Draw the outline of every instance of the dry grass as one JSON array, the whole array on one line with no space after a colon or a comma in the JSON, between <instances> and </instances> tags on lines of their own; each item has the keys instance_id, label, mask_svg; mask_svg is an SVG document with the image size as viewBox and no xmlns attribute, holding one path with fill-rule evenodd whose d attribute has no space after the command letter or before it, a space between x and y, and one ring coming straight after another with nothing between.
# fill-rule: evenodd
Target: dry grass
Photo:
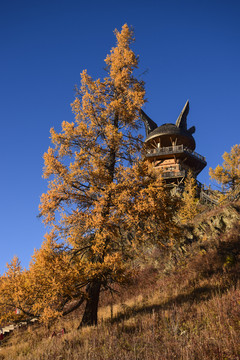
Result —
<instances>
[{"instance_id":1,"label":"dry grass","mask_svg":"<svg viewBox=\"0 0 240 360\"><path fill-rule=\"evenodd\" d=\"M133 299L123 306L116 307L117 312L112 320L101 322L98 327L85 328L80 332L75 330L79 321L73 320L63 323L67 330L67 334L59 338L49 338L43 328L17 335L11 341L12 345L3 350L1 355L3 359L79 359L155 359L230 359L235 360L239 358L240 351L239 340L239 305L240 293L239 288L237 290L231 289L223 295L213 293L210 299L200 301L196 300L191 302L185 301L179 303L179 299L170 298L162 303L156 291L153 298L143 301L139 298L139 302ZM61 328L62 324L58 323L56 327Z\"/></svg>"},{"instance_id":2,"label":"dry grass","mask_svg":"<svg viewBox=\"0 0 240 360\"><path fill-rule=\"evenodd\" d=\"M99 312L99 326L85 328L80 331L75 330L79 323L78 313L59 320L51 329L36 326L24 331L18 331L12 335L0 352L0 359L49 360L85 359L98 360L171 360L175 359L190 360L236 360L240 359L240 245L239 224L232 231L223 237L189 245L184 255L178 258L177 264L169 266L172 270L165 275L162 270L167 258L160 261L158 252L151 253L151 261L156 267L148 267L141 271L135 284L121 290L120 294L113 298L105 293L101 301ZM51 331L60 329L64 326L66 330L65 336L51 338Z\"/></svg>"}]
</instances>

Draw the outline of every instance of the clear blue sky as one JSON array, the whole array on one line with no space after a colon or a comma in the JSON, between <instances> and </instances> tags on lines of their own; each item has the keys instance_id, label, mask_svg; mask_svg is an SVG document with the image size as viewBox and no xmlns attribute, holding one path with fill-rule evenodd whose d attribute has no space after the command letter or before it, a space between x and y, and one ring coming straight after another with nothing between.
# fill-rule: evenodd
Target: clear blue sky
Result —
<instances>
[{"instance_id":1,"label":"clear blue sky","mask_svg":"<svg viewBox=\"0 0 240 360\"><path fill-rule=\"evenodd\" d=\"M5 0L0 3L0 36L1 51L0 62L1 80L0 84L1 154L0 202L1 242L0 273L3 273L6 262L10 261L14 255L18 255L23 265L27 267L34 248L40 248L46 230L37 215L40 196L47 188L47 181L42 179L43 155L50 144L49 137L49 128L54 127L59 131L62 120L73 121L70 105L74 97L74 85L79 83L79 74L84 68L95 78L103 75L104 59L111 47L115 45L114 28L120 29L124 23L134 26L136 39L134 50L140 57L140 73L144 73L148 101L144 109L152 119L160 125L166 122L175 122L187 99L190 100L189 126L196 126L195 138L197 145L196 151L207 157L208 165L199 177L200 181L209 184L208 169L222 162L221 155L239 141L240 119L239 120L240 89L240 2L231 0L124 0L120 1L34 0Z\"/></svg>"}]
</instances>

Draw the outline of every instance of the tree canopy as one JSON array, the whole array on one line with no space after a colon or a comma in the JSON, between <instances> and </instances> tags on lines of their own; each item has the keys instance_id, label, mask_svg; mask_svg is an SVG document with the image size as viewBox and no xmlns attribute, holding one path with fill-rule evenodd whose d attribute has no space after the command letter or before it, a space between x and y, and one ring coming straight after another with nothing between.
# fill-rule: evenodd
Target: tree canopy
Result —
<instances>
[{"instance_id":1,"label":"tree canopy","mask_svg":"<svg viewBox=\"0 0 240 360\"><path fill-rule=\"evenodd\" d=\"M230 153L225 152L222 157L224 161L221 167L219 164L215 169L210 168L209 171L210 176L212 179L217 181L217 183L221 184L224 194L228 194L235 191L240 185L240 145L235 144L231 149Z\"/></svg>"},{"instance_id":2,"label":"tree canopy","mask_svg":"<svg viewBox=\"0 0 240 360\"><path fill-rule=\"evenodd\" d=\"M84 273L88 282L88 296L86 309L83 319L83 324L97 323L97 305L101 286L106 286L113 281L122 282L129 267L127 260L131 258L133 249L142 241L153 239L167 242L175 228L168 223L172 221L172 201L159 180L153 172L149 171L141 158L142 138L138 133L141 123L139 112L145 101L144 83L132 74L138 66L138 59L130 47L134 39L132 30L125 24L120 32L115 31L117 43L105 60L107 76L102 80L93 80L84 70L81 75L81 85L77 92L72 107L76 123L63 122L61 134L51 129L53 147L44 156L45 163L44 178L52 178L49 182L49 191L42 195L40 210L46 224L51 225L55 235L67 243L75 256L80 257ZM159 229L156 234L156 223ZM80 277L79 287L82 281Z\"/></svg>"}]
</instances>

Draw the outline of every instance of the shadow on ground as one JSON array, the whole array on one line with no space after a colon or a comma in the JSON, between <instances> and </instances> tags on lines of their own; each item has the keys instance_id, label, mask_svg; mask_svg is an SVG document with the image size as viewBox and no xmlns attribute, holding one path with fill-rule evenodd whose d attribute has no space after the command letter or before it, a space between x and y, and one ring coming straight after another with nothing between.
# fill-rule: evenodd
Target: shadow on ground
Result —
<instances>
[{"instance_id":1,"label":"shadow on ground","mask_svg":"<svg viewBox=\"0 0 240 360\"><path fill-rule=\"evenodd\" d=\"M110 321L112 324L120 322L124 320L127 320L139 314L148 314L157 311L171 309L173 306L176 307L180 306L185 303L194 304L192 303L197 303L208 300L215 296L217 294L226 292L228 289L228 287L210 286L205 286L203 287L195 288L192 292L181 294L175 297L169 299L161 304L144 305L140 307L138 306L128 307L122 312L113 317Z\"/></svg>"}]
</instances>

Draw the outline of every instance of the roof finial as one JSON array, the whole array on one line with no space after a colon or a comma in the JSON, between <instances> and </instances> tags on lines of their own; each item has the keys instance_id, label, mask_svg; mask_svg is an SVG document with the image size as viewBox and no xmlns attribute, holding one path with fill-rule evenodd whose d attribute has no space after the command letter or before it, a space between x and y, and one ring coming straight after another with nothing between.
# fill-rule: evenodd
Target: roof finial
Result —
<instances>
[{"instance_id":1,"label":"roof finial","mask_svg":"<svg viewBox=\"0 0 240 360\"><path fill-rule=\"evenodd\" d=\"M156 123L149 117L147 116L145 112L141 109L140 112L140 116L143 121L145 126L146 136L148 136L150 132L151 132L158 127Z\"/></svg>"},{"instance_id":2,"label":"roof finial","mask_svg":"<svg viewBox=\"0 0 240 360\"><path fill-rule=\"evenodd\" d=\"M176 126L180 128L184 128L182 129L187 130L187 116L189 112L189 100L187 100L187 101L177 120L176 122Z\"/></svg>"}]
</instances>

